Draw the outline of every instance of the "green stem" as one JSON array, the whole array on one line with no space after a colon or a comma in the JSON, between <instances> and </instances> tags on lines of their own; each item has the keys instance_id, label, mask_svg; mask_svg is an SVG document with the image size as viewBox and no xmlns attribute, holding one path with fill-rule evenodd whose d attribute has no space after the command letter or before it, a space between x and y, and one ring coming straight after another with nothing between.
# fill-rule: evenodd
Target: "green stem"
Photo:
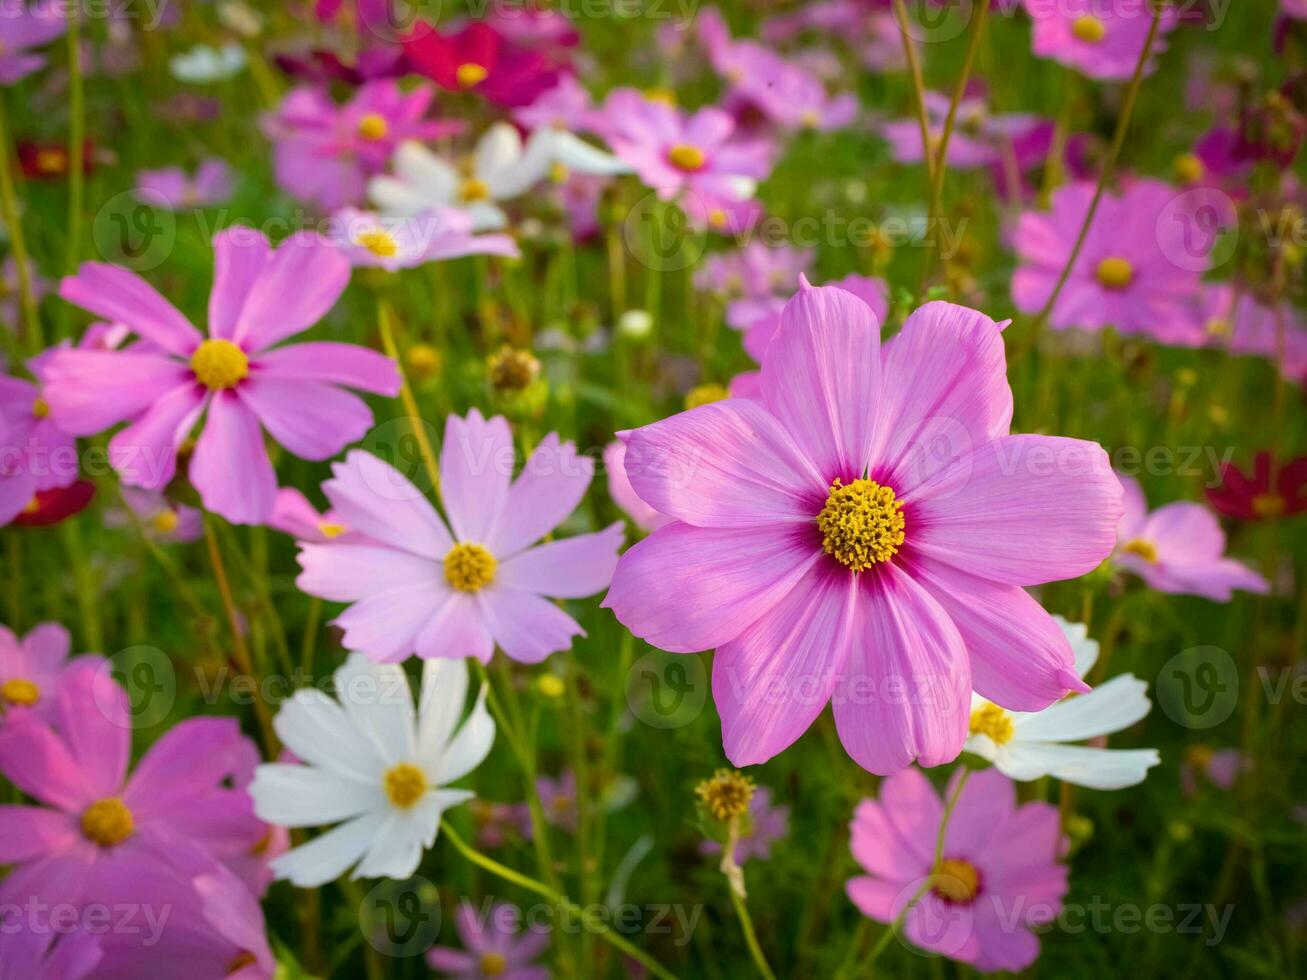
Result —
<instances>
[{"instance_id":1,"label":"green stem","mask_svg":"<svg viewBox=\"0 0 1307 980\"><path fill-rule=\"evenodd\" d=\"M750 954L759 973L766 980L775 980L775 975L771 969L759 945L746 903L735 888L727 886L746 941Z\"/></svg>"},{"instance_id":2,"label":"green stem","mask_svg":"<svg viewBox=\"0 0 1307 980\"><path fill-rule=\"evenodd\" d=\"M410 429L418 446L431 483L431 493L438 493L440 485L438 458L429 440L411 387L405 374L393 333L394 312L389 302L383 298L378 300L378 323L385 352L395 363L401 379L401 398L407 414Z\"/></svg>"},{"instance_id":3,"label":"green stem","mask_svg":"<svg viewBox=\"0 0 1307 980\"><path fill-rule=\"evenodd\" d=\"M908 14L904 0L894 0L894 9L912 82L923 150L923 159L926 168L928 183L933 187L933 160L930 150L929 122L925 106L925 91L921 65L910 33Z\"/></svg>"},{"instance_id":4,"label":"green stem","mask_svg":"<svg viewBox=\"0 0 1307 980\"><path fill-rule=\"evenodd\" d=\"M10 159L12 140L4 99L0 93L0 213L7 227L18 278L20 306L22 311L29 348L34 352L40 351L44 344L33 284L29 253L18 210L14 175Z\"/></svg>"},{"instance_id":5,"label":"green stem","mask_svg":"<svg viewBox=\"0 0 1307 980\"><path fill-rule=\"evenodd\" d=\"M69 71L69 199L66 271L71 274L77 270L80 251L84 204L85 162L84 158L85 124L83 73L81 54L81 22L79 17L69 17L66 36Z\"/></svg>"}]
</instances>

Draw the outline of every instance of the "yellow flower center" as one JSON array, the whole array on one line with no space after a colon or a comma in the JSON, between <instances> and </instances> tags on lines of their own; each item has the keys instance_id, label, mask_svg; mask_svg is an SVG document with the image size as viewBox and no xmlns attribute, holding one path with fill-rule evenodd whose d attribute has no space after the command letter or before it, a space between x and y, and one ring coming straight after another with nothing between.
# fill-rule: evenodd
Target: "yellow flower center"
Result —
<instances>
[{"instance_id":1,"label":"yellow flower center","mask_svg":"<svg viewBox=\"0 0 1307 980\"><path fill-rule=\"evenodd\" d=\"M41 397L37 397L33 402L31 409L32 416L39 420L45 419L49 417L51 409L47 401Z\"/></svg>"},{"instance_id":2,"label":"yellow flower center","mask_svg":"<svg viewBox=\"0 0 1307 980\"><path fill-rule=\"evenodd\" d=\"M198 381L212 390L232 389L249 374L248 356L235 344L225 339L208 339L203 342L191 357L191 367Z\"/></svg>"},{"instance_id":3,"label":"yellow flower center","mask_svg":"<svg viewBox=\"0 0 1307 980\"><path fill-rule=\"evenodd\" d=\"M561 698L566 690L563 680L553 674L546 673L540 676L537 682L537 689L542 696L551 700Z\"/></svg>"},{"instance_id":4,"label":"yellow flower center","mask_svg":"<svg viewBox=\"0 0 1307 980\"><path fill-rule=\"evenodd\" d=\"M484 66L469 62L459 66L456 71L456 77L459 85L463 88L470 88L484 81L488 75L488 71Z\"/></svg>"},{"instance_id":5,"label":"yellow flower center","mask_svg":"<svg viewBox=\"0 0 1307 980\"><path fill-rule=\"evenodd\" d=\"M361 117L357 126L358 135L364 140L377 141L385 138L389 132L389 124L384 117L376 113L368 113Z\"/></svg>"},{"instance_id":6,"label":"yellow flower center","mask_svg":"<svg viewBox=\"0 0 1307 980\"><path fill-rule=\"evenodd\" d=\"M1188 761L1195 766L1205 770L1211 765L1214 755L1214 751L1210 746L1202 745L1194 745L1187 748L1185 754Z\"/></svg>"},{"instance_id":7,"label":"yellow flower center","mask_svg":"<svg viewBox=\"0 0 1307 980\"><path fill-rule=\"evenodd\" d=\"M366 249L379 258L391 258L397 255L399 250L397 240L389 233L380 229L374 229L360 233L356 238L356 244Z\"/></svg>"},{"instance_id":8,"label":"yellow flower center","mask_svg":"<svg viewBox=\"0 0 1307 980\"><path fill-rule=\"evenodd\" d=\"M825 505L817 517L817 524L823 536L822 546L824 551L855 572L866 570L876 563L889 560L905 541L905 519L894 491L870 479L860 478L847 485L837 478L832 484Z\"/></svg>"},{"instance_id":9,"label":"yellow flower center","mask_svg":"<svg viewBox=\"0 0 1307 980\"><path fill-rule=\"evenodd\" d=\"M695 146L687 144L675 144L667 152L667 160L677 169L687 172L697 172L705 166L706 158L702 150Z\"/></svg>"},{"instance_id":10,"label":"yellow flower center","mask_svg":"<svg viewBox=\"0 0 1307 980\"><path fill-rule=\"evenodd\" d=\"M1106 36L1106 27L1100 19L1092 15L1087 14L1078 17L1072 24L1072 30L1075 37L1084 43L1095 44L1100 43Z\"/></svg>"},{"instance_id":11,"label":"yellow flower center","mask_svg":"<svg viewBox=\"0 0 1307 980\"><path fill-rule=\"evenodd\" d=\"M24 678L14 678L5 682L0 688L0 701L12 706L30 707L38 702L40 698L40 689L38 685L31 681Z\"/></svg>"},{"instance_id":12,"label":"yellow flower center","mask_svg":"<svg viewBox=\"0 0 1307 980\"><path fill-rule=\"evenodd\" d=\"M1158 559L1157 549L1153 543L1140 537L1129 541L1122 547L1122 552L1138 555L1151 564L1155 564Z\"/></svg>"},{"instance_id":13,"label":"yellow flower center","mask_svg":"<svg viewBox=\"0 0 1307 980\"><path fill-rule=\"evenodd\" d=\"M169 507L159 511L151 518L151 525L156 532L163 534L171 533L176 530L179 524L179 518L175 510Z\"/></svg>"},{"instance_id":14,"label":"yellow flower center","mask_svg":"<svg viewBox=\"0 0 1307 980\"><path fill-rule=\"evenodd\" d=\"M994 704L986 704L972 711L969 724L969 732L974 735L986 735L997 745L1006 744L1013 736L1014 728L1011 718L1006 710Z\"/></svg>"},{"instance_id":15,"label":"yellow flower center","mask_svg":"<svg viewBox=\"0 0 1307 980\"><path fill-rule=\"evenodd\" d=\"M463 180L459 188L458 195L463 202L475 202L490 199L490 190L488 184L482 180L474 177L470 177Z\"/></svg>"},{"instance_id":16,"label":"yellow flower center","mask_svg":"<svg viewBox=\"0 0 1307 980\"><path fill-rule=\"evenodd\" d=\"M694 387L685 397L685 405L687 410L724 400L730 397L729 390L724 386L718 383L708 383Z\"/></svg>"},{"instance_id":17,"label":"yellow flower center","mask_svg":"<svg viewBox=\"0 0 1307 980\"><path fill-rule=\"evenodd\" d=\"M116 797L108 797L94 803L84 811L81 821L81 829L86 838L103 847L110 847L119 845L134 833L134 821L131 811Z\"/></svg>"},{"instance_id":18,"label":"yellow flower center","mask_svg":"<svg viewBox=\"0 0 1307 980\"><path fill-rule=\"evenodd\" d=\"M728 216L726 212L719 208L714 208L709 212L708 217L709 223L714 227L721 228L727 223Z\"/></svg>"},{"instance_id":19,"label":"yellow flower center","mask_svg":"<svg viewBox=\"0 0 1307 980\"><path fill-rule=\"evenodd\" d=\"M26 515L32 515L38 513L41 508L40 498L34 495L24 506L22 513Z\"/></svg>"},{"instance_id":20,"label":"yellow flower center","mask_svg":"<svg viewBox=\"0 0 1307 980\"><path fill-rule=\"evenodd\" d=\"M674 107L677 103L675 94L672 90L665 88L655 87L644 90L644 94L647 99L651 101Z\"/></svg>"},{"instance_id":21,"label":"yellow flower center","mask_svg":"<svg viewBox=\"0 0 1307 980\"><path fill-rule=\"evenodd\" d=\"M1178 156L1174 163L1174 172L1178 181L1184 184L1196 183L1205 176L1205 168L1200 158L1192 153L1185 153Z\"/></svg>"},{"instance_id":22,"label":"yellow flower center","mask_svg":"<svg viewBox=\"0 0 1307 980\"><path fill-rule=\"evenodd\" d=\"M549 173L549 179L552 183L559 184L565 183L568 179L570 174L566 165L559 161L554 161L550 164Z\"/></svg>"},{"instance_id":23,"label":"yellow flower center","mask_svg":"<svg viewBox=\"0 0 1307 980\"><path fill-rule=\"evenodd\" d=\"M974 900L979 891L980 877L978 870L969 861L953 858L945 858L940 863L932 879L932 890L945 901L955 904L965 903Z\"/></svg>"},{"instance_id":24,"label":"yellow flower center","mask_svg":"<svg viewBox=\"0 0 1307 980\"><path fill-rule=\"evenodd\" d=\"M1256 495L1251 502L1253 512L1259 517L1268 518L1281 516L1285 512L1286 503L1283 497L1276 493L1269 492Z\"/></svg>"},{"instance_id":25,"label":"yellow flower center","mask_svg":"<svg viewBox=\"0 0 1307 980\"><path fill-rule=\"evenodd\" d=\"M441 367L441 354L436 348L428 344L420 343L410 347L406 354L406 360L411 374L420 379L430 378L439 372Z\"/></svg>"},{"instance_id":26,"label":"yellow flower center","mask_svg":"<svg viewBox=\"0 0 1307 980\"><path fill-rule=\"evenodd\" d=\"M803 125L810 128L814 128L820 125L821 117L817 111L813 110L808 110L802 114L801 121Z\"/></svg>"},{"instance_id":27,"label":"yellow flower center","mask_svg":"<svg viewBox=\"0 0 1307 980\"><path fill-rule=\"evenodd\" d=\"M1231 335L1232 331L1232 326L1229 320L1224 318L1216 317L1208 321L1205 326L1207 334L1214 337L1227 337Z\"/></svg>"},{"instance_id":28,"label":"yellow flower center","mask_svg":"<svg viewBox=\"0 0 1307 980\"><path fill-rule=\"evenodd\" d=\"M470 593L475 593L493 581L496 572L497 562L493 555L482 545L468 543L456 543L446 555L444 561L444 569L446 580L450 586L459 591Z\"/></svg>"},{"instance_id":29,"label":"yellow flower center","mask_svg":"<svg viewBox=\"0 0 1307 980\"><path fill-rule=\"evenodd\" d=\"M417 766L407 763L400 763L387 770L383 778L383 788L391 803L399 809L410 809L427 793L428 785L425 773Z\"/></svg>"},{"instance_id":30,"label":"yellow flower center","mask_svg":"<svg viewBox=\"0 0 1307 980\"><path fill-rule=\"evenodd\" d=\"M724 768L716 771L712 778L700 782L694 791L715 819L725 821L745 814L756 789L751 779L740 772Z\"/></svg>"},{"instance_id":31,"label":"yellow flower center","mask_svg":"<svg viewBox=\"0 0 1307 980\"><path fill-rule=\"evenodd\" d=\"M1126 288L1131 284L1134 273L1131 263L1124 258L1116 257L1109 257L1102 260L1098 265L1096 271L1096 277L1098 281L1104 288L1117 290Z\"/></svg>"},{"instance_id":32,"label":"yellow flower center","mask_svg":"<svg viewBox=\"0 0 1307 980\"><path fill-rule=\"evenodd\" d=\"M322 521L318 523L318 530L323 536L329 539L334 539L345 533L348 529L345 524L326 521Z\"/></svg>"},{"instance_id":33,"label":"yellow flower center","mask_svg":"<svg viewBox=\"0 0 1307 980\"><path fill-rule=\"evenodd\" d=\"M40 173L53 174L61 173L67 166L67 154L61 149L43 149L36 154L36 168Z\"/></svg>"},{"instance_id":34,"label":"yellow flower center","mask_svg":"<svg viewBox=\"0 0 1307 980\"><path fill-rule=\"evenodd\" d=\"M480 971L485 976L490 977L503 975L507 968L507 960L503 954L496 952L484 952L480 958Z\"/></svg>"}]
</instances>

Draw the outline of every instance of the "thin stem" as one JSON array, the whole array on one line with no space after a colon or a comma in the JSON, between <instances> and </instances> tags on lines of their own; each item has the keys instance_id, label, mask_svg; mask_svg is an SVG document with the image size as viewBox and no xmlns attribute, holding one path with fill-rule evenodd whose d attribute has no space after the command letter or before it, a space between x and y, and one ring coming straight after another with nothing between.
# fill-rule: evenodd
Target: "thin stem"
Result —
<instances>
[{"instance_id":1,"label":"thin stem","mask_svg":"<svg viewBox=\"0 0 1307 980\"><path fill-rule=\"evenodd\" d=\"M386 976L385 966L378 950L365 940L364 945L365 967L367 980L383 980ZM365 898L358 883L347 876L342 876L339 880L339 884L347 899L355 909L362 909L365 903Z\"/></svg>"},{"instance_id":2,"label":"thin stem","mask_svg":"<svg viewBox=\"0 0 1307 980\"><path fill-rule=\"evenodd\" d=\"M1082 250L1103 195L1112 178L1125 138L1145 73L1159 29L1161 17L1165 4L1155 3L1150 29L1128 88L1108 155L1103 165L1094 195L1071 252L1054 288L1042 310L1038 314L1035 321L1036 330L1047 320L1077 261Z\"/></svg>"},{"instance_id":3,"label":"thin stem","mask_svg":"<svg viewBox=\"0 0 1307 980\"><path fill-rule=\"evenodd\" d=\"M775 980L775 975L771 969L759 945L747 906L744 900L733 887L728 887L735 910L740 922L747 946L759 974L767 980Z\"/></svg>"},{"instance_id":4,"label":"thin stem","mask_svg":"<svg viewBox=\"0 0 1307 980\"><path fill-rule=\"evenodd\" d=\"M440 485L438 459L427 435L411 387L405 374L394 337L393 330L394 313L389 302L383 298L378 298L378 321L383 347L395 363L401 379L401 398L408 416L409 427L417 443L431 483L431 493L438 493Z\"/></svg>"},{"instance_id":5,"label":"thin stem","mask_svg":"<svg viewBox=\"0 0 1307 980\"><path fill-rule=\"evenodd\" d=\"M302 677L306 683L312 685L316 642L322 610L322 600L317 597L311 597L304 629L301 652L301 662L300 666Z\"/></svg>"},{"instance_id":6,"label":"thin stem","mask_svg":"<svg viewBox=\"0 0 1307 980\"><path fill-rule=\"evenodd\" d=\"M592 911L577 905L558 892L546 885L498 862L474 849L459 835L447 821L441 820L441 831L454 847L468 860L495 875L548 899L582 922L585 926L626 955L638 961L652 973L663 980L677 980L674 975L646 953L612 930Z\"/></svg>"},{"instance_id":7,"label":"thin stem","mask_svg":"<svg viewBox=\"0 0 1307 980\"><path fill-rule=\"evenodd\" d=\"M14 175L10 160L11 135L4 99L0 94L0 151L0 202L0 213L8 230L11 248L17 272L20 302L29 348L34 352L43 348L44 343L33 286L29 254L18 210Z\"/></svg>"},{"instance_id":8,"label":"thin stem","mask_svg":"<svg viewBox=\"0 0 1307 980\"><path fill-rule=\"evenodd\" d=\"M921 65L910 33L908 12L904 0L894 0L894 10L898 24L907 62L912 80L923 150L923 159L927 173L928 182L933 186L933 170L934 164L930 149L929 123L925 105L925 91Z\"/></svg>"},{"instance_id":9,"label":"thin stem","mask_svg":"<svg viewBox=\"0 0 1307 980\"><path fill-rule=\"evenodd\" d=\"M81 47L81 21L79 17L70 17L67 21L67 53L69 65L69 178L68 233L66 271L70 274L76 271L81 244L84 203L85 164L84 155L85 120Z\"/></svg>"}]
</instances>

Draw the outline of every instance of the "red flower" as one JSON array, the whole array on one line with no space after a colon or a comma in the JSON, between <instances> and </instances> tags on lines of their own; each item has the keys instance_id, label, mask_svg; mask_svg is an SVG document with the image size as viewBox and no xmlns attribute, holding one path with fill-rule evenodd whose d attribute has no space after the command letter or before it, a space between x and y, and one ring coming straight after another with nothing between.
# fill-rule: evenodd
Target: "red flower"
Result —
<instances>
[{"instance_id":1,"label":"red flower","mask_svg":"<svg viewBox=\"0 0 1307 980\"><path fill-rule=\"evenodd\" d=\"M1218 512L1236 519L1252 521L1291 516L1307 511L1307 457L1301 457L1276 467L1276 478L1272 486L1272 459L1270 453L1262 452L1256 456L1252 476L1247 476L1232 464L1227 463L1222 467L1220 485L1207 491L1210 503Z\"/></svg>"},{"instance_id":2,"label":"red flower","mask_svg":"<svg viewBox=\"0 0 1307 980\"><path fill-rule=\"evenodd\" d=\"M55 524L82 511L89 505L95 494L95 484L85 480L79 480L66 487L38 492L23 511L14 518L13 524L21 526L46 526Z\"/></svg>"},{"instance_id":3,"label":"red flower","mask_svg":"<svg viewBox=\"0 0 1307 980\"><path fill-rule=\"evenodd\" d=\"M536 97L556 84L563 69L540 52L512 45L484 22L472 22L456 33L445 35L426 24L420 24L402 43L413 69L449 91L473 90L499 106L514 107L530 104Z\"/></svg>"},{"instance_id":4,"label":"red flower","mask_svg":"<svg viewBox=\"0 0 1307 980\"><path fill-rule=\"evenodd\" d=\"M71 156L69 147L64 143L24 141L18 144L17 152L20 168L25 177L32 180L48 180L61 179L69 175ZM94 144L89 139L83 142L83 174L90 174L94 168Z\"/></svg>"}]
</instances>

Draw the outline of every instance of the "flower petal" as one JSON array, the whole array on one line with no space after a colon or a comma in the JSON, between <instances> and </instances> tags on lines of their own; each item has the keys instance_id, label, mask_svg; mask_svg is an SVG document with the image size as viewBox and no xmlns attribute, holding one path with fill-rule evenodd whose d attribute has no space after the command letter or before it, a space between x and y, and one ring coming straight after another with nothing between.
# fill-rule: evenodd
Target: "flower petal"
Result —
<instances>
[{"instance_id":1,"label":"flower petal","mask_svg":"<svg viewBox=\"0 0 1307 980\"><path fill-rule=\"evenodd\" d=\"M507 589L520 590L558 598L578 598L592 595L608 587L618 560L618 553L625 536L625 526L620 521L602 531L544 543L521 553L501 564L497 570L496 583Z\"/></svg>"},{"instance_id":2,"label":"flower petal","mask_svg":"<svg viewBox=\"0 0 1307 980\"><path fill-rule=\"evenodd\" d=\"M189 467L190 480L199 492L205 508L236 524L259 524L265 522L275 503L277 487L275 474L264 445L258 419L233 391L216 392L210 401L207 418Z\"/></svg>"},{"instance_id":3,"label":"flower petal","mask_svg":"<svg viewBox=\"0 0 1307 980\"><path fill-rule=\"evenodd\" d=\"M232 332L232 339L246 351L259 352L314 325L333 307L348 284L350 276L350 264L340 251L321 237L311 232L298 232L285 239L264 263L256 279L252 282Z\"/></svg>"},{"instance_id":4,"label":"flower petal","mask_svg":"<svg viewBox=\"0 0 1307 980\"><path fill-rule=\"evenodd\" d=\"M164 488L175 475L178 449L194 427L205 402L206 390L196 383L182 383L157 399L145 413L114 436L109 443L109 460L125 484L155 490Z\"/></svg>"},{"instance_id":5,"label":"flower petal","mask_svg":"<svg viewBox=\"0 0 1307 980\"><path fill-rule=\"evenodd\" d=\"M323 490L343 522L352 529L368 537L425 558L443 560L453 543L448 531L425 495L394 467L368 452L356 450L348 453L344 461L332 466L333 478L323 483Z\"/></svg>"},{"instance_id":6,"label":"flower petal","mask_svg":"<svg viewBox=\"0 0 1307 980\"><path fill-rule=\"evenodd\" d=\"M254 801L255 811L260 819L283 827L306 827L321 826L352 818L385 806L386 802L379 780L369 785L334 772L304 765L273 763L260 765L248 790Z\"/></svg>"},{"instance_id":7,"label":"flower petal","mask_svg":"<svg viewBox=\"0 0 1307 980\"><path fill-rule=\"evenodd\" d=\"M211 337L230 340L234 339L236 326L250 292L272 252L266 237L258 230L242 226L235 226L219 232L214 238L214 280L210 295L208 309L208 326Z\"/></svg>"},{"instance_id":8,"label":"flower petal","mask_svg":"<svg viewBox=\"0 0 1307 980\"><path fill-rule=\"evenodd\" d=\"M177 387L190 387L195 378L187 365L165 355L117 351L62 349L53 352L42 364L43 394L51 409L51 416L65 432L81 436L93 435L119 422L140 415Z\"/></svg>"},{"instance_id":9,"label":"flower petal","mask_svg":"<svg viewBox=\"0 0 1307 980\"><path fill-rule=\"evenodd\" d=\"M295 344L261 352L250 366L268 378L329 383L392 397L399 393L401 382L395 362L383 354L355 344L322 341Z\"/></svg>"},{"instance_id":10,"label":"flower petal","mask_svg":"<svg viewBox=\"0 0 1307 980\"><path fill-rule=\"evenodd\" d=\"M283 703L274 720L274 729L285 746L304 763L365 782L374 780L384 768L384 759L375 744L360 731L339 703L320 690L308 686L297 691Z\"/></svg>"},{"instance_id":11,"label":"flower petal","mask_svg":"<svg viewBox=\"0 0 1307 980\"><path fill-rule=\"evenodd\" d=\"M382 545L341 542L301 545L298 560L303 570L295 582L305 593L335 602L355 602L389 592L402 591L421 586L428 586L435 592L443 588L443 576L437 564L430 559Z\"/></svg>"},{"instance_id":12,"label":"flower petal","mask_svg":"<svg viewBox=\"0 0 1307 980\"><path fill-rule=\"evenodd\" d=\"M72 814L36 806L0 805L0 864L18 864L63 851L79 839L79 829Z\"/></svg>"},{"instance_id":13,"label":"flower petal","mask_svg":"<svg viewBox=\"0 0 1307 980\"><path fill-rule=\"evenodd\" d=\"M379 663L392 663L400 661L421 648L418 644L424 626L441 607L444 594L425 585L420 584L378 593L359 600L332 622L344 631L341 644L347 649L358 652Z\"/></svg>"},{"instance_id":14,"label":"flower petal","mask_svg":"<svg viewBox=\"0 0 1307 980\"><path fill-rule=\"evenodd\" d=\"M112 323L121 323L129 327L133 333L176 355L188 358L200 344L203 336L186 318L153 287L137 274L126 269L100 262L84 262L75 275L65 277L58 288L60 297Z\"/></svg>"},{"instance_id":15,"label":"flower petal","mask_svg":"<svg viewBox=\"0 0 1307 980\"><path fill-rule=\"evenodd\" d=\"M570 648L573 636L584 635L584 630L568 615L547 599L532 592L498 586L481 592L477 598L485 623L496 644L512 659L526 663L540 663L552 653Z\"/></svg>"},{"instance_id":16,"label":"flower petal","mask_svg":"<svg viewBox=\"0 0 1307 980\"><path fill-rule=\"evenodd\" d=\"M508 492L507 502L486 544L495 555L511 556L539 540L565 520L581 502L593 477L594 463L589 457L577 454L574 443L561 441L556 433L550 433L538 445Z\"/></svg>"},{"instance_id":17,"label":"flower petal","mask_svg":"<svg viewBox=\"0 0 1307 980\"><path fill-rule=\"evenodd\" d=\"M443 750L435 780L441 787L457 780L480 765L492 748L496 732L496 726L486 707L487 688L484 684L470 715L454 737Z\"/></svg>"},{"instance_id":18,"label":"flower petal","mask_svg":"<svg viewBox=\"0 0 1307 980\"><path fill-rule=\"evenodd\" d=\"M359 397L341 388L318 382L271 379L255 375L237 389L240 398L255 414L272 437L293 454L305 459L322 460L334 456L345 446L362 438L372 426L372 411Z\"/></svg>"},{"instance_id":19,"label":"flower petal","mask_svg":"<svg viewBox=\"0 0 1307 980\"><path fill-rule=\"evenodd\" d=\"M460 658L473 657L487 664L494 652L494 642L484 615L474 596L460 592L449 592L421 629L415 642L415 653L422 658Z\"/></svg>"},{"instance_id":20,"label":"flower petal","mask_svg":"<svg viewBox=\"0 0 1307 980\"><path fill-rule=\"evenodd\" d=\"M385 822L386 811L377 811L357 817L274 859L270 866L279 879L288 880L297 887L304 888L316 887L334 880L360 860Z\"/></svg>"},{"instance_id":21,"label":"flower petal","mask_svg":"<svg viewBox=\"0 0 1307 980\"><path fill-rule=\"evenodd\" d=\"M487 420L476 409L472 409L465 420L453 414L448 417L440 455L441 497L454 534L459 541L485 544L497 521L508 495L514 462L514 447L508 423L501 415Z\"/></svg>"}]
</instances>

